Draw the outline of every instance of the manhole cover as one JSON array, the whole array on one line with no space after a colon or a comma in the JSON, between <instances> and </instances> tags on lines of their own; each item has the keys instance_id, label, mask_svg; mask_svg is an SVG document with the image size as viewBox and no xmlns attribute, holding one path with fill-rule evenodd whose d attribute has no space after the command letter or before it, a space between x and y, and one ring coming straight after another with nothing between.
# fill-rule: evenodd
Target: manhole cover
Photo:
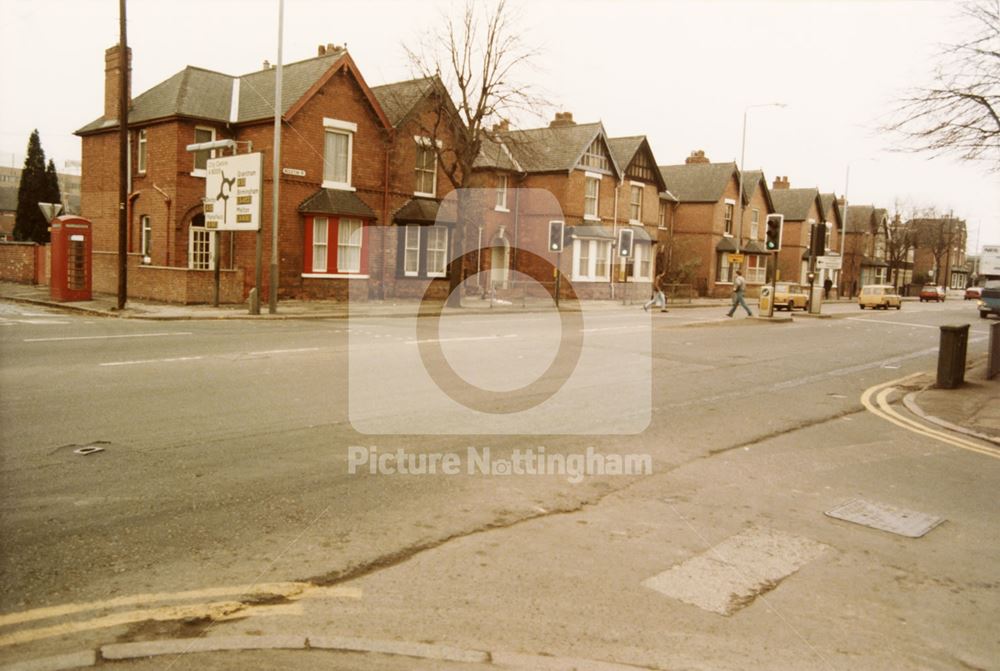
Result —
<instances>
[{"instance_id":1,"label":"manhole cover","mask_svg":"<svg viewBox=\"0 0 1000 671\"><path fill-rule=\"evenodd\" d=\"M931 515L925 513L893 507L885 504L858 499L852 499L825 513L828 516L880 530L911 538L920 538L945 520L945 518Z\"/></svg>"}]
</instances>

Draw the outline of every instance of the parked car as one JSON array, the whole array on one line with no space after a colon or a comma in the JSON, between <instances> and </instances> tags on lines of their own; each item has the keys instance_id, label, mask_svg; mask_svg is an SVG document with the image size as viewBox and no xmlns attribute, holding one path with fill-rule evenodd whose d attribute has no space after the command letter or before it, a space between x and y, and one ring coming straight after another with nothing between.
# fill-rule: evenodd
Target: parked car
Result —
<instances>
[{"instance_id":1,"label":"parked car","mask_svg":"<svg viewBox=\"0 0 1000 671\"><path fill-rule=\"evenodd\" d=\"M973 287L969 287L965 290L964 299L967 300L978 300L981 296L983 289L982 287L974 286Z\"/></svg>"},{"instance_id":2,"label":"parked car","mask_svg":"<svg viewBox=\"0 0 1000 671\"><path fill-rule=\"evenodd\" d=\"M784 309L790 311L797 308L805 310L808 308L808 302L809 298L806 289L797 284L787 283L776 283L775 288L774 301L775 309Z\"/></svg>"},{"instance_id":3,"label":"parked car","mask_svg":"<svg viewBox=\"0 0 1000 671\"><path fill-rule=\"evenodd\" d=\"M928 301L943 302L946 298L946 291L943 286L935 285L924 285L919 294L919 300L922 302Z\"/></svg>"},{"instance_id":4,"label":"parked car","mask_svg":"<svg viewBox=\"0 0 1000 671\"><path fill-rule=\"evenodd\" d=\"M1000 280L988 280L982 291L978 306L980 317L986 319L990 313L1000 316Z\"/></svg>"},{"instance_id":5,"label":"parked car","mask_svg":"<svg viewBox=\"0 0 1000 671\"><path fill-rule=\"evenodd\" d=\"M878 308L887 309L894 306L897 310L901 309L901 297L896 291L895 287L891 285L869 285L863 287L858 299L860 310L869 307L876 310Z\"/></svg>"}]
</instances>

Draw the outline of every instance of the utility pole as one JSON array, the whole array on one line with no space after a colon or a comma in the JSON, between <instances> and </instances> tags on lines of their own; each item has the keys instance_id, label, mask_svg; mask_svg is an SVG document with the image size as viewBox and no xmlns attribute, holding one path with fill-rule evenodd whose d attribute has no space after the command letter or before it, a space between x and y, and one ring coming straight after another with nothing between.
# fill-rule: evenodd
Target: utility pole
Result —
<instances>
[{"instance_id":1,"label":"utility pole","mask_svg":"<svg viewBox=\"0 0 1000 671\"><path fill-rule=\"evenodd\" d=\"M277 311L277 297L279 278L279 195L281 170L280 166L281 144L283 48L283 16L284 0L279 0L278 33L278 49L275 79L275 95L274 144L272 176L273 180L272 201L272 230L270 275L269 290L269 313L274 315Z\"/></svg>"},{"instance_id":2,"label":"utility pole","mask_svg":"<svg viewBox=\"0 0 1000 671\"><path fill-rule=\"evenodd\" d=\"M124 310L127 300L127 251L128 147L128 115L129 93L128 89L130 60L128 51L126 29L126 0L119 0L120 21L119 58L120 71L119 86L119 191L118 244L118 267L117 310Z\"/></svg>"}]
</instances>

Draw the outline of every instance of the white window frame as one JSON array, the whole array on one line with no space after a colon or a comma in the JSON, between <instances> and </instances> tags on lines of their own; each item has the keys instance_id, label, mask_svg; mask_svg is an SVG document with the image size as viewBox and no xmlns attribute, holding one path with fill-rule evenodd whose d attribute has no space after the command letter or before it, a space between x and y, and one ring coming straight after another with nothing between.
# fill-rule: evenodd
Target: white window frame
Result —
<instances>
[{"instance_id":1,"label":"white window frame","mask_svg":"<svg viewBox=\"0 0 1000 671\"><path fill-rule=\"evenodd\" d=\"M137 172L140 174L145 174L147 170L148 157L147 153L148 149L147 144L147 129L140 129L137 134L138 135L137 144Z\"/></svg>"},{"instance_id":2,"label":"white window frame","mask_svg":"<svg viewBox=\"0 0 1000 671\"><path fill-rule=\"evenodd\" d=\"M217 139L216 129L212 127L202 126L196 126L194 130L194 143L213 142ZM198 156L204 152L193 152L193 166L191 176L202 177L206 177L206 168L197 168ZM208 131L211 135L210 139L206 140L199 140L197 136L199 131ZM207 154L206 161L216 157L216 150L203 150Z\"/></svg>"},{"instance_id":3,"label":"white window frame","mask_svg":"<svg viewBox=\"0 0 1000 671\"><path fill-rule=\"evenodd\" d=\"M427 239L426 245L425 260L426 276L430 278L438 278L445 277L447 273L449 232L448 228L444 226L431 226L426 228L425 236ZM441 264L440 269L431 270L432 251L436 254L440 254ZM431 240L436 237L441 238L438 240L439 246L431 247Z\"/></svg>"},{"instance_id":4,"label":"white window frame","mask_svg":"<svg viewBox=\"0 0 1000 671\"><path fill-rule=\"evenodd\" d=\"M723 235L726 237L733 237L734 224L736 209L736 201L728 198L724 200L723 225ZM732 216L729 217L729 231L726 230L726 215L730 206L732 206Z\"/></svg>"},{"instance_id":5,"label":"white window frame","mask_svg":"<svg viewBox=\"0 0 1000 671\"><path fill-rule=\"evenodd\" d=\"M750 234L750 240L757 240L759 235L760 213L758 208L751 209Z\"/></svg>"},{"instance_id":6,"label":"white window frame","mask_svg":"<svg viewBox=\"0 0 1000 671\"><path fill-rule=\"evenodd\" d=\"M658 221L657 225L658 229L663 230L667 230L666 219L667 206L665 202L660 201L658 205Z\"/></svg>"},{"instance_id":7,"label":"white window frame","mask_svg":"<svg viewBox=\"0 0 1000 671\"><path fill-rule=\"evenodd\" d=\"M766 282L767 270L767 256L761 255L751 254L746 256L747 261L745 271L745 278L748 284L763 284ZM763 265L751 267L750 262L751 259L756 259L755 263L763 263Z\"/></svg>"},{"instance_id":8,"label":"white window frame","mask_svg":"<svg viewBox=\"0 0 1000 671\"><path fill-rule=\"evenodd\" d=\"M831 244L833 227L832 223L828 222L824 222L825 231L824 250L832 250Z\"/></svg>"},{"instance_id":9,"label":"white window frame","mask_svg":"<svg viewBox=\"0 0 1000 671\"><path fill-rule=\"evenodd\" d=\"M635 225L641 225L642 211L644 184L640 182L631 181L629 185L630 186L629 213L629 223ZM638 191L638 203L635 202L633 197L637 189ZM632 217L634 207L636 216Z\"/></svg>"},{"instance_id":10,"label":"white window frame","mask_svg":"<svg viewBox=\"0 0 1000 671\"><path fill-rule=\"evenodd\" d=\"M361 272L362 258L364 238L364 223L361 219L347 218L340 218L337 227L338 232L337 251L337 272L343 274L356 274ZM348 249L356 249L358 250L357 255L357 267L347 267L343 265L345 256L344 251ZM355 244L354 234L349 233L345 242L343 234L345 227L350 228L352 224L357 224L357 240Z\"/></svg>"},{"instance_id":11,"label":"white window frame","mask_svg":"<svg viewBox=\"0 0 1000 671\"><path fill-rule=\"evenodd\" d=\"M611 257L611 240L585 238L587 239L575 239L573 245L573 281L592 281L597 282L610 280ZM597 274L598 260L603 246L603 256L604 274ZM580 258L585 258L587 262L586 273L580 273ZM581 256L585 250L586 256Z\"/></svg>"},{"instance_id":12,"label":"white window frame","mask_svg":"<svg viewBox=\"0 0 1000 671\"><path fill-rule=\"evenodd\" d=\"M328 217L314 217L312 224L312 259L311 264L312 272L317 273L326 273L329 267L329 235L330 229ZM317 242L317 231L323 230L323 238L322 242ZM322 252L322 264L317 264L317 253Z\"/></svg>"},{"instance_id":13,"label":"white window frame","mask_svg":"<svg viewBox=\"0 0 1000 671\"><path fill-rule=\"evenodd\" d=\"M192 225L189 227L188 246L188 268L198 270L214 270L216 232L203 226L196 226ZM208 245L207 252L201 250L196 247L195 236L199 236L204 235L207 239ZM201 263L200 259L207 253L207 261ZM200 246L205 243L199 241L196 245Z\"/></svg>"},{"instance_id":14,"label":"white window frame","mask_svg":"<svg viewBox=\"0 0 1000 671\"><path fill-rule=\"evenodd\" d=\"M323 117L324 135L323 162L323 188L354 191L352 184L353 144L353 139L357 129L357 123ZM346 173L346 181L342 182L327 179L326 133L334 133L346 136L347 140Z\"/></svg>"},{"instance_id":15,"label":"white window frame","mask_svg":"<svg viewBox=\"0 0 1000 671\"><path fill-rule=\"evenodd\" d=\"M421 237L420 226L411 224L404 227L403 264L403 274L407 277L415 277L419 275L420 265L420 245ZM410 258L410 252L413 253L414 266L412 270L408 270L408 262ZM411 236L413 243L411 246Z\"/></svg>"},{"instance_id":16,"label":"white window frame","mask_svg":"<svg viewBox=\"0 0 1000 671\"><path fill-rule=\"evenodd\" d=\"M414 195L434 198L436 195L436 186L438 162L437 154L430 139L425 137L415 136L414 139L417 146L415 154L415 184ZM421 191L418 187L418 177L421 172L428 172L428 168L422 168L418 163L421 151L429 150L433 160L433 166L431 170L431 191ZM437 141L436 145L441 148L441 141Z\"/></svg>"},{"instance_id":17,"label":"white window frame","mask_svg":"<svg viewBox=\"0 0 1000 671\"><path fill-rule=\"evenodd\" d=\"M508 175L503 174L498 175L495 210L501 212L509 212L507 205Z\"/></svg>"},{"instance_id":18,"label":"white window frame","mask_svg":"<svg viewBox=\"0 0 1000 671\"><path fill-rule=\"evenodd\" d=\"M584 209L584 213L583 218L592 221L600 221L599 211L601 176L599 173L585 172ZM592 199L594 204L593 210L593 214L588 213L588 203L592 198L588 193L588 189L592 181L597 183L594 195Z\"/></svg>"},{"instance_id":19,"label":"white window frame","mask_svg":"<svg viewBox=\"0 0 1000 671\"><path fill-rule=\"evenodd\" d=\"M729 252L717 252L718 256L718 264L716 276L716 284L720 284L729 285L733 284L733 277L735 273L735 270L729 260ZM724 277L728 277L730 279L724 279ZM729 271L724 273L723 270Z\"/></svg>"},{"instance_id":20,"label":"white window frame","mask_svg":"<svg viewBox=\"0 0 1000 671\"><path fill-rule=\"evenodd\" d=\"M151 217L148 215L140 215L140 249L141 263L146 264L151 263L152 241L152 230Z\"/></svg>"},{"instance_id":21,"label":"white window frame","mask_svg":"<svg viewBox=\"0 0 1000 671\"><path fill-rule=\"evenodd\" d=\"M653 245L644 241L635 241L633 248L634 254L632 279L635 281L652 281L652 261L654 257L653 251ZM644 274L642 268L645 264L646 270Z\"/></svg>"}]
</instances>

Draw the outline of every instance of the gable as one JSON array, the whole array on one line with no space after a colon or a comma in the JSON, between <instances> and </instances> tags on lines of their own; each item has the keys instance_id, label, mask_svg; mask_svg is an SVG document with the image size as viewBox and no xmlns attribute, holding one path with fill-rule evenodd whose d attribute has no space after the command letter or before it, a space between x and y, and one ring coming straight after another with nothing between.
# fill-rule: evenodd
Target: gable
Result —
<instances>
[{"instance_id":1,"label":"gable","mask_svg":"<svg viewBox=\"0 0 1000 671\"><path fill-rule=\"evenodd\" d=\"M585 149L579 158L575 167L582 169L599 170L611 173L613 163L607 143L602 133L599 133Z\"/></svg>"}]
</instances>

